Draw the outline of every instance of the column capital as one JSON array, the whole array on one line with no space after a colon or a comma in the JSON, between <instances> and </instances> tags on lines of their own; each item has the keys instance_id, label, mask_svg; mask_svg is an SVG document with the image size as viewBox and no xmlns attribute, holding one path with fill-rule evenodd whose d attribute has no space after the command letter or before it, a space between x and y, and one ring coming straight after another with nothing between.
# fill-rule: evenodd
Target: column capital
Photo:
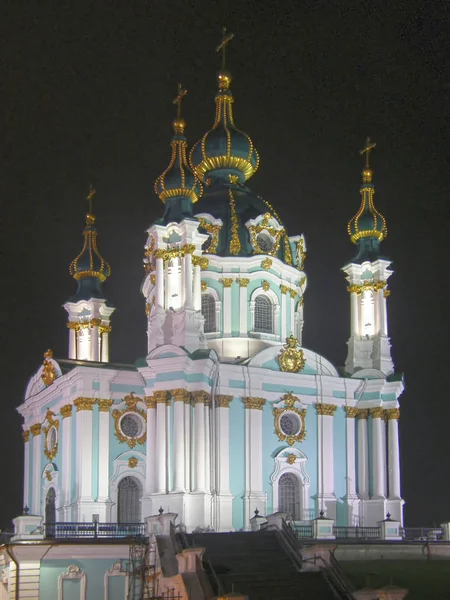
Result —
<instances>
[{"instance_id":1,"label":"column capital","mask_svg":"<svg viewBox=\"0 0 450 600\"><path fill-rule=\"evenodd\" d=\"M230 404L233 400L233 396L231 395L224 395L220 394L216 396L216 403L217 407L222 408L229 408Z\"/></svg>"},{"instance_id":2,"label":"column capital","mask_svg":"<svg viewBox=\"0 0 450 600\"><path fill-rule=\"evenodd\" d=\"M343 407L347 418L355 418L358 414L358 409L355 407L347 406L345 406Z\"/></svg>"},{"instance_id":3,"label":"column capital","mask_svg":"<svg viewBox=\"0 0 450 600\"><path fill-rule=\"evenodd\" d=\"M155 409L156 407L156 401L154 397L155 396L145 396L144 398L144 402L149 409Z\"/></svg>"},{"instance_id":4,"label":"column capital","mask_svg":"<svg viewBox=\"0 0 450 600\"><path fill-rule=\"evenodd\" d=\"M337 405L331 404L318 403L315 405L318 416L319 415L326 416L333 416L337 408Z\"/></svg>"},{"instance_id":5,"label":"column capital","mask_svg":"<svg viewBox=\"0 0 450 600\"><path fill-rule=\"evenodd\" d=\"M27 443L29 441L30 435L30 431L29 429L22 431L22 436L25 443Z\"/></svg>"},{"instance_id":6,"label":"column capital","mask_svg":"<svg viewBox=\"0 0 450 600\"><path fill-rule=\"evenodd\" d=\"M248 278L243 278L239 277L237 278L236 279L237 284L238 283L240 287L246 288L248 285L250 281L250 279Z\"/></svg>"},{"instance_id":7,"label":"column capital","mask_svg":"<svg viewBox=\"0 0 450 600\"><path fill-rule=\"evenodd\" d=\"M166 404L169 399L168 396L168 391L166 390L160 390L154 392L153 396L155 400L156 404Z\"/></svg>"},{"instance_id":8,"label":"column capital","mask_svg":"<svg viewBox=\"0 0 450 600\"><path fill-rule=\"evenodd\" d=\"M261 410L263 410L263 406L265 405L266 401L264 398L250 397L244 397L243 400L244 405L246 409Z\"/></svg>"},{"instance_id":9,"label":"column capital","mask_svg":"<svg viewBox=\"0 0 450 600\"><path fill-rule=\"evenodd\" d=\"M175 402L179 401L184 402L186 403L190 398L190 393L185 389L181 388L177 388L170 391L171 394L174 399Z\"/></svg>"},{"instance_id":10,"label":"column capital","mask_svg":"<svg viewBox=\"0 0 450 600\"><path fill-rule=\"evenodd\" d=\"M369 411L370 416L374 419L379 418L383 418L384 414L384 409L381 407L372 407L374 408L370 408Z\"/></svg>"},{"instance_id":11,"label":"column capital","mask_svg":"<svg viewBox=\"0 0 450 600\"><path fill-rule=\"evenodd\" d=\"M218 280L220 281L218 282L222 283L225 288L229 288L231 287L233 282L233 278L222 278Z\"/></svg>"},{"instance_id":12,"label":"column capital","mask_svg":"<svg viewBox=\"0 0 450 600\"><path fill-rule=\"evenodd\" d=\"M77 412L84 411L92 411L93 407L96 402L95 398L84 397L80 397L75 400L74 399L73 405L77 408Z\"/></svg>"},{"instance_id":13,"label":"column capital","mask_svg":"<svg viewBox=\"0 0 450 600\"><path fill-rule=\"evenodd\" d=\"M41 434L42 429L42 425L39 423L33 424L30 428L31 433L34 437Z\"/></svg>"},{"instance_id":14,"label":"column capital","mask_svg":"<svg viewBox=\"0 0 450 600\"><path fill-rule=\"evenodd\" d=\"M387 420L399 420L400 416L400 409L398 408L391 408L385 410L385 415Z\"/></svg>"},{"instance_id":15,"label":"column capital","mask_svg":"<svg viewBox=\"0 0 450 600\"><path fill-rule=\"evenodd\" d=\"M60 413L63 419L71 416L72 414L73 407L72 404L68 404L63 406L60 408Z\"/></svg>"},{"instance_id":16,"label":"column capital","mask_svg":"<svg viewBox=\"0 0 450 600\"><path fill-rule=\"evenodd\" d=\"M361 420L367 420L369 415L369 409L364 409L358 408L357 411L357 418Z\"/></svg>"},{"instance_id":17,"label":"column capital","mask_svg":"<svg viewBox=\"0 0 450 600\"><path fill-rule=\"evenodd\" d=\"M210 394L207 392L203 390L198 390L200 391L195 391L191 393L192 401L193 404L209 404L210 400Z\"/></svg>"},{"instance_id":18,"label":"column capital","mask_svg":"<svg viewBox=\"0 0 450 600\"><path fill-rule=\"evenodd\" d=\"M102 399L100 398L96 400L99 407L99 411L102 412L109 412L109 410L113 403L113 400L109 399Z\"/></svg>"}]
</instances>

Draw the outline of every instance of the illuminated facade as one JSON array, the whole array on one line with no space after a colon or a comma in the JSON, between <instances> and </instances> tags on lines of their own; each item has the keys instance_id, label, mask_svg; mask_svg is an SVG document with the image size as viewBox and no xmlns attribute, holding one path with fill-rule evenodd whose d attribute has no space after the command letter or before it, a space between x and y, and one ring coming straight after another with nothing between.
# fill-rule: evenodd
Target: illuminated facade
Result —
<instances>
[{"instance_id":1,"label":"illuminated facade","mask_svg":"<svg viewBox=\"0 0 450 600\"><path fill-rule=\"evenodd\" d=\"M350 296L351 328L345 369L338 371L329 361L303 346L306 244L303 235L289 236L275 209L246 185L259 166L259 156L249 136L235 127L230 74L223 70L219 75L214 126L188 151L180 109L184 90L179 90L170 164L156 181L155 192L164 205L164 215L149 227L144 259L145 275L142 287L147 318L147 356L128 366L108 362L112 309L101 288L111 271L98 250L93 211L87 214L83 249L69 269L78 284L77 293L67 301L69 341L68 359L55 360L48 351L42 366L30 380L20 412L24 420L25 459L24 504L47 522L137 523L162 509L176 514L188 532L198 527L224 531L247 529L256 509L262 514L285 512L295 521L312 521L321 511L339 525L374 525L388 514L402 523L398 437L399 397L403 389L402 379L395 374L390 352L387 312L389 261L380 256L379 247L387 232L385 221L374 207L372 175L368 160L373 144L366 144L360 209L349 224L349 236L359 249L356 258L344 267Z\"/></svg>"}]
</instances>

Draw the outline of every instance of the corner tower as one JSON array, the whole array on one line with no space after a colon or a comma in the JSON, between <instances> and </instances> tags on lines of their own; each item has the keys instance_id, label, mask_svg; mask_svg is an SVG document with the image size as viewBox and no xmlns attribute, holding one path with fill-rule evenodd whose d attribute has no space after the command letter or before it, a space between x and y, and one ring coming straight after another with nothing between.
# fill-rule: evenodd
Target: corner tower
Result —
<instances>
[{"instance_id":1,"label":"corner tower","mask_svg":"<svg viewBox=\"0 0 450 600\"><path fill-rule=\"evenodd\" d=\"M352 374L361 369L373 368L379 370L386 376L394 372L388 328L386 300L390 293L387 287L387 281L392 272L389 268L391 261L381 256L380 245L387 235L386 220L375 208L374 201L375 188L372 182L373 173L370 167L370 153L375 147L368 137L365 146L360 152L365 158L365 164L362 174L362 183L360 187L361 203L359 210L349 222L348 231L351 241L357 246L357 256L343 268L349 283L348 290L350 294L351 325L347 359L345 364L347 373Z\"/></svg>"},{"instance_id":2,"label":"corner tower","mask_svg":"<svg viewBox=\"0 0 450 600\"><path fill-rule=\"evenodd\" d=\"M89 211L86 215L85 227L83 231L84 243L81 251L69 266L69 273L78 283L77 292L63 305L68 314L69 344L69 358L74 359L101 362L109 362L109 332L111 331L110 318L115 309L108 305L102 290L102 284L109 276L111 272L110 267L100 254L97 245L97 230L95 226L95 217L92 211L92 201L95 191L91 188L87 198L89 202Z\"/></svg>"}]
</instances>

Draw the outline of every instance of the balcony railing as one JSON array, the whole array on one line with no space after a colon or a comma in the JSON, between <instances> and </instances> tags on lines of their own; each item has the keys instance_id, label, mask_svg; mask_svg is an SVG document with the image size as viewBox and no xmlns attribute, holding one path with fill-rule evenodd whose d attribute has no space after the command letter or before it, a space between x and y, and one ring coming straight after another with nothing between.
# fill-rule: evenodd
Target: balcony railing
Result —
<instances>
[{"instance_id":1,"label":"balcony railing","mask_svg":"<svg viewBox=\"0 0 450 600\"><path fill-rule=\"evenodd\" d=\"M133 538L146 536L146 527L144 523L99 523L95 522L91 523L83 522L84 523L70 522L58 522L54 523L49 523L45 525L45 534L47 538L65 539L76 538L89 538L93 539L118 538Z\"/></svg>"}]
</instances>

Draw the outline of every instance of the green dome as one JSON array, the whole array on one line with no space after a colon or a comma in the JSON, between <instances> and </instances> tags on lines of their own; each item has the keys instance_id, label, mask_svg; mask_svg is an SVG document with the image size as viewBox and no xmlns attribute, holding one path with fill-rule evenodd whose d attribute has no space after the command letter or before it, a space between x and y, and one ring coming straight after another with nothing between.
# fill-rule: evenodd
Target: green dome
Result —
<instances>
[{"instance_id":1,"label":"green dome","mask_svg":"<svg viewBox=\"0 0 450 600\"><path fill-rule=\"evenodd\" d=\"M227 72L223 71L218 75L219 89L215 99L216 105L216 114L213 126L193 147L190 154L190 163L194 172L200 180L215 179L243 183L255 173L259 164L259 157L251 139L248 135L237 128L234 122L232 107L233 99L230 89L231 77Z\"/></svg>"},{"instance_id":2,"label":"green dome","mask_svg":"<svg viewBox=\"0 0 450 600\"><path fill-rule=\"evenodd\" d=\"M292 256L289 242L286 232L278 216L269 203L252 192L248 187L217 180L213 180L205 189L203 196L194 206L194 214L200 221L199 231L209 234L211 238L205 243L204 252L224 256L233 256L248 257L257 254L276 257L292 266ZM248 220L254 220L262 216L264 217L256 227L247 227ZM212 223L207 219L207 215L222 221L222 226ZM281 227L276 229L269 224L269 219L275 219Z\"/></svg>"}]
</instances>

